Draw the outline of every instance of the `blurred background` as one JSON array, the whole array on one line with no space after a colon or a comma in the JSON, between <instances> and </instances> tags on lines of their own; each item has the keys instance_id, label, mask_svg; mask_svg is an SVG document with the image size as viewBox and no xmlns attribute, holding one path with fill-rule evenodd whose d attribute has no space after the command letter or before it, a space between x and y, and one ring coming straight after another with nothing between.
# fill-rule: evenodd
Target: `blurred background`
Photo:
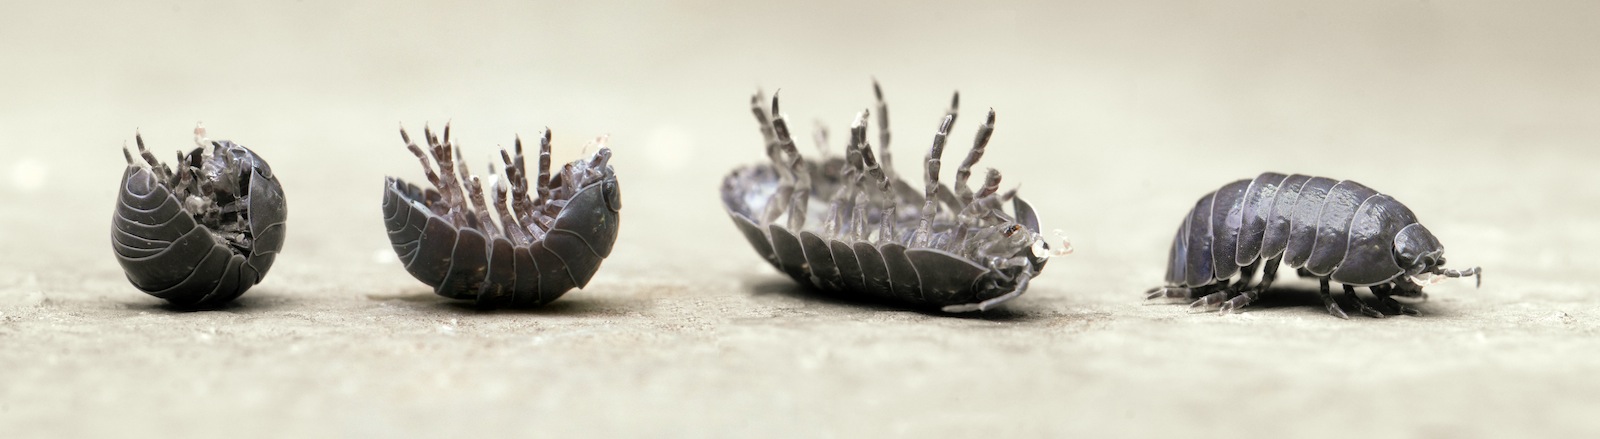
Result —
<instances>
[{"instance_id":1,"label":"blurred background","mask_svg":"<svg viewBox=\"0 0 1600 439\"><path fill-rule=\"evenodd\" d=\"M59 1L8 3L0 13L0 202L0 277L13 317L30 318L42 302L64 307L155 303L127 287L107 248L105 233L124 162L119 149L140 132L159 158L192 148L191 129L203 121L213 138L235 140L268 159L286 190L291 219L284 253L256 294L296 307L322 300L359 306L374 296L430 297L393 260L379 217L380 183L386 174L416 180L422 175L395 131L450 123L476 172L516 135L534 139L544 126L554 130L556 163L574 160L595 137L608 135L625 196L622 237L595 282L636 297L663 299L731 295L733 302L682 311L711 320L738 314L748 286L776 279L725 220L716 189L729 169L765 159L747 101L752 92L782 90L783 108L802 134L818 123L833 128L837 147L853 114L872 105L871 80L881 80L893 115L897 169L912 176L952 92L960 90L964 112L947 157L963 155L984 108L998 111L997 131L982 165L995 167L1039 209L1048 227L1072 236L1079 254L1054 264L1017 305L1026 310L1137 304L1140 291L1159 282L1171 233L1195 199L1227 182L1270 170L1357 180L1406 202L1449 248L1450 261L1486 267L1484 290L1449 284L1438 288L1499 304L1542 300L1593 307L1600 239L1600 179L1595 173L1600 126L1600 3L1579 1L877 2L817 1L526 2L362 1L328 2ZM93 340L115 316L72 323L63 331L0 329L0 343L38 354ZM54 409L82 406L65 396L22 417L50 427ZM15 352L1 355L0 366L38 370ZM1181 307L1134 307L1137 312L1183 317ZM143 370L174 382L162 359ZM15 388L8 398L43 395L45 390ZM1030 398L996 392L994 401ZM125 396L113 402L166 401Z\"/></svg>"},{"instance_id":2,"label":"blurred background","mask_svg":"<svg viewBox=\"0 0 1600 439\"><path fill-rule=\"evenodd\" d=\"M1129 217L1155 216L1173 225L1194 198L1226 182L1272 169L1354 179L1393 194L1446 229L1507 208L1531 213L1519 221L1545 222L1533 200L1594 201L1596 187L1587 167L1555 167L1569 162L1593 163L1600 124L1600 51L1592 50L1598 6L1587 2L1227 2L1199 5L1182 2L927 2L764 4L695 1L624 4L585 2L138 2L65 2L6 5L0 77L0 168L9 177L3 192L10 237L44 235L100 247L102 223L61 220L108 215L122 164L119 148L139 130L162 159L192 146L190 130L202 120L215 138L235 139L266 156L283 179L295 219L286 253L350 259L385 247L376 210L382 175L421 178L394 131L451 122L476 167L519 134L534 137L545 126L554 130L557 162L576 158L587 141L609 134L631 207L622 246L646 235L693 236L622 254L659 264L683 263L673 250L708 239L674 231L702 226L719 238L734 237L719 218L715 187L730 167L763 159L746 102L751 92L782 89L787 111L803 134L818 122L841 134L854 113L871 105L870 80L881 80L891 106L901 173L914 172L952 90L962 91L968 115L993 107L1000 115L993 149L983 164L997 168L1086 249L1118 250L1164 240L1171 231L1125 228ZM968 140L977 122L958 123L954 137ZM43 258L9 253L6 262L26 264ZM92 268L115 269L109 258L94 258Z\"/></svg>"}]
</instances>

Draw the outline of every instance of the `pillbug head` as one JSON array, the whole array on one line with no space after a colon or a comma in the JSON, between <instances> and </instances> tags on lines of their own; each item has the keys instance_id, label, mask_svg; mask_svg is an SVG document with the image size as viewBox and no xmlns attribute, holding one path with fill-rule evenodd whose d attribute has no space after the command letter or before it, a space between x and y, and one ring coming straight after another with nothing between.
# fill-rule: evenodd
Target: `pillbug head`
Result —
<instances>
[{"instance_id":1,"label":"pillbug head","mask_svg":"<svg viewBox=\"0 0 1600 439\"><path fill-rule=\"evenodd\" d=\"M1447 261L1443 255L1444 247L1422 224L1413 224L1404 228L1396 235L1394 243L1394 254L1397 262L1405 271L1402 284L1408 283L1418 288L1438 283L1451 278L1474 277L1476 287L1481 285L1481 268L1453 269L1445 267Z\"/></svg>"},{"instance_id":2,"label":"pillbug head","mask_svg":"<svg viewBox=\"0 0 1600 439\"><path fill-rule=\"evenodd\" d=\"M1401 230L1395 237L1393 253L1397 264L1404 269L1409 277L1413 277L1428 273L1434 273L1443 263L1443 248L1439 241L1422 224L1411 224Z\"/></svg>"}]
</instances>

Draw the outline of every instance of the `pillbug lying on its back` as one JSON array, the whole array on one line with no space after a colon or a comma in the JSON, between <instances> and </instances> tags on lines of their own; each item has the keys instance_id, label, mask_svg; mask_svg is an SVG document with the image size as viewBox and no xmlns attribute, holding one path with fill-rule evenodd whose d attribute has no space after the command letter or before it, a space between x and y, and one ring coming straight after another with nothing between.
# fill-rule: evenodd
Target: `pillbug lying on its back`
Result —
<instances>
[{"instance_id":1,"label":"pillbug lying on its back","mask_svg":"<svg viewBox=\"0 0 1600 439\"><path fill-rule=\"evenodd\" d=\"M967 186L972 167L984 153L996 119L992 109L977 134L973 148L956 172L954 193L938 181L944 144L957 115L957 98L943 118L925 162L925 180L920 190L897 178L890 163L887 109L876 83L880 152L876 157L867 140L867 110L856 115L844 156L809 161L800 156L775 95L770 111L762 107L763 97L758 92L751 101L772 164L739 167L724 179L721 191L725 209L762 258L803 285L829 292L880 299L916 307L937 307L946 312L983 311L1022 294L1052 254L1040 234L1039 220L1033 208L1012 190L1000 192L1000 172L990 169L982 186L975 192ZM818 141L825 146L826 133L818 131ZM1012 208L1009 214L1003 210L1008 202Z\"/></svg>"},{"instance_id":2,"label":"pillbug lying on its back","mask_svg":"<svg viewBox=\"0 0 1600 439\"><path fill-rule=\"evenodd\" d=\"M403 128L400 133L410 151L420 160L432 188L422 188L393 177L386 178L382 208L390 242L408 272L444 297L473 300L480 306L534 306L551 302L572 288L586 286L612 248L619 230L620 185L609 162L611 151L600 138L600 146L592 156L569 163L553 176L550 171L550 131L546 129L540 141L539 167L534 186L530 187L520 138L515 139L515 155L500 151L505 173L491 185L492 199L486 200L480 180L472 175L450 139L450 126L445 126L442 140L426 127L424 133L429 147L426 151L415 144ZM496 174L493 163L489 164L489 174Z\"/></svg>"},{"instance_id":3,"label":"pillbug lying on its back","mask_svg":"<svg viewBox=\"0 0 1600 439\"><path fill-rule=\"evenodd\" d=\"M136 134L139 160L124 147L127 165L121 184L111 232L114 253L130 282L140 290L180 306L213 306L234 300L263 279L282 247L285 235L286 207L283 190L266 161L252 151L231 141L206 139L203 127L195 128L196 148L186 154L179 152L176 167L168 167L147 150L141 136Z\"/></svg>"},{"instance_id":4,"label":"pillbug lying on its back","mask_svg":"<svg viewBox=\"0 0 1600 439\"><path fill-rule=\"evenodd\" d=\"M1345 295L1365 316L1384 317L1385 313L1355 296L1355 287L1367 287L1390 313L1419 314L1392 297L1427 298L1421 288L1447 278L1475 276L1481 286L1481 271L1477 266L1464 270L1444 269L1443 247L1403 203L1353 181L1267 172L1251 180L1238 180L1202 197L1180 225L1170 250L1166 286L1148 290L1147 298L1197 298L1190 306L1200 308L1221 305L1222 313L1235 312L1258 298L1272 283L1280 263L1285 263L1303 276L1320 279L1320 295L1329 313L1342 318L1349 317L1330 294L1330 281L1343 284ZM1262 280L1254 286L1248 285L1258 268L1262 270Z\"/></svg>"}]
</instances>

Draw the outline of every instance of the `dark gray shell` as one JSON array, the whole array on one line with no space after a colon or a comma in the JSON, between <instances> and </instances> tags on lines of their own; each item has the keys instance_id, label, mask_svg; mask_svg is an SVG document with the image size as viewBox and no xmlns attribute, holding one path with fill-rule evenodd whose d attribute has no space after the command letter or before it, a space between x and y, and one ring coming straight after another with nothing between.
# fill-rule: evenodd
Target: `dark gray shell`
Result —
<instances>
[{"instance_id":1,"label":"dark gray shell","mask_svg":"<svg viewBox=\"0 0 1600 439\"><path fill-rule=\"evenodd\" d=\"M760 227L756 217L779 182L777 173L771 165L756 165L738 169L724 180L721 191L724 206L736 226L763 259L804 286L831 293L916 307L939 308L976 304L1007 294L1018 285L1005 280L1007 273L999 273L950 252L928 248L909 248L904 244L892 242L877 243L823 239L811 231L794 232L779 224ZM807 166L813 174L814 196L831 192L838 183L842 160L834 158L820 165ZM1039 233L1039 219L1031 205L1019 197L1013 199L1012 208L1016 222L1035 234ZM1041 271L1047 261L1046 257L1027 254L1035 273ZM904 194L913 197L915 191Z\"/></svg>"},{"instance_id":2,"label":"dark gray shell","mask_svg":"<svg viewBox=\"0 0 1600 439\"><path fill-rule=\"evenodd\" d=\"M228 141L214 141L211 145L230 154L234 165L226 168L236 172L232 178L248 188L241 212L249 244L244 249L231 244L196 219L196 213L177 198L167 182L150 169L131 163L125 170L112 223L111 237L115 256L131 283L140 290L178 305L189 306L211 306L233 300L261 281L272 265L284 242L287 210L282 187L265 161L249 149ZM186 168L185 163L178 163L180 171Z\"/></svg>"},{"instance_id":3,"label":"dark gray shell","mask_svg":"<svg viewBox=\"0 0 1600 439\"><path fill-rule=\"evenodd\" d=\"M386 178L382 207L389 239L408 272L443 297L471 300L487 306L537 306L553 301L574 287L584 288L598 270L602 260L610 255L618 233L620 205L620 189L614 176L580 190L559 214L549 235L530 244L518 245L503 237L489 240L481 230L455 227L422 205L423 200L440 197L434 189L423 189L395 178Z\"/></svg>"},{"instance_id":4,"label":"dark gray shell","mask_svg":"<svg viewBox=\"0 0 1600 439\"><path fill-rule=\"evenodd\" d=\"M1281 258L1287 265L1350 286L1368 286L1389 282L1405 273L1392 254L1396 234L1406 226L1418 223L1414 215L1402 203L1355 182L1268 172L1250 180L1238 180L1202 197L1180 226L1170 252L1166 281L1169 286L1194 288L1216 284L1239 273L1241 267Z\"/></svg>"},{"instance_id":5,"label":"dark gray shell","mask_svg":"<svg viewBox=\"0 0 1600 439\"><path fill-rule=\"evenodd\" d=\"M496 225L493 220L472 218L462 223L440 214L455 209L473 209L468 205L451 206L436 188L423 188L390 176L385 182L382 209L387 236L406 271L444 297L471 301L482 307L523 307L543 305L557 299L574 287L585 287L611 252L619 231L621 201L619 184L613 168L605 163L611 152L603 147L593 158L574 161L538 194L557 193L556 199L546 199L539 212L527 212L549 221L549 229L538 236L515 236L511 229L528 222L518 221ZM522 153L519 139L514 163L507 155L507 179L521 185L518 197L528 194L526 172L522 167ZM543 140L541 181L549 181L549 133ZM592 170L599 174L576 184L568 172L575 167ZM447 158L451 152L447 126L444 142L429 147L442 149ZM429 131L429 143L438 142ZM501 204L496 209L514 210Z\"/></svg>"},{"instance_id":6,"label":"dark gray shell","mask_svg":"<svg viewBox=\"0 0 1600 439\"><path fill-rule=\"evenodd\" d=\"M1001 173L991 167L976 190L967 185L974 166L984 155L995 126L996 112L991 109L977 131L971 149L957 167L951 186L939 181L945 144L959 112L959 93L953 97L922 163L923 179L920 190L896 175L890 157L887 109L881 88L874 84L878 121L877 153L867 139L869 111L857 112L843 156L818 160L806 159L796 146L775 95L769 109L759 91L751 99L751 109L765 140L769 163L737 168L725 178L720 191L723 203L734 223L762 258L804 286L841 295L952 312L983 311L1024 294L1032 278L1040 273L1051 254L1039 231L1039 220L1033 208L1013 191L1000 191ZM826 151L827 131L818 129L817 142Z\"/></svg>"}]
</instances>

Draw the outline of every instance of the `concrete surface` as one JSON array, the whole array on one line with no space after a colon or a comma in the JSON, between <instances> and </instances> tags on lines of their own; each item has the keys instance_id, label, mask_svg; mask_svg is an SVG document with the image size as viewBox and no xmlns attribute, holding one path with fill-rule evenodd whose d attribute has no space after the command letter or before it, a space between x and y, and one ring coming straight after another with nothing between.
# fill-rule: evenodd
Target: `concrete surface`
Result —
<instances>
[{"instance_id":1,"label":"concrete surface","mask_svg":"<svg viewBox=\"0 0 1600 439\"><path fill-rule=\"evenodd\" d=\"M502 437L510 435L676 437L1078 436L1083 437L1582 437L1600 433L1600 286L1600 181L1595 143L1600 137L1600 7L1588 2L1265 2L1175 3L910 4L683 2L621 7L581 2L428 3L80 2L8 4L0 38L0 288L0 437ZM951 90L960 88L968 113L993 106L1001 117L987 160L1077 243L1077 254L1054 261L1025 297L979 317L948 317L821 299L798 290L750 251L717 205L716 186L727 169L763 159L745 101L756 88L781 89L791 117L841 127L869 101L872 76L882 80L893 108L900 171L911 172ZM559 160L570 160L593 135L610 134L625 194L622 237L592 285L540 310L481 312L436 298L395 263L381 231L379 193L382 176L421 177L394 130L453 120L468 154L488 159L494 146L553 127ZM1140 299L1158 281L1177 220L1202 192L1267 169L1356 179L1405 201L1448 246L1450 262L1485 267L1482 289L1461 281L1432 287L1425 317L1338 320L1324 314L1308 283L1293 282L1244 314L1221 317ZM187 145L195 121L269 158L286 188L290 207L289 242L267 279L230 309L178 312L130 287L113 261L106 235L125 144L138 128L163 157ZM965 117L954 136L969 139L976 119Z\"/></svg>"}]
</instances>

